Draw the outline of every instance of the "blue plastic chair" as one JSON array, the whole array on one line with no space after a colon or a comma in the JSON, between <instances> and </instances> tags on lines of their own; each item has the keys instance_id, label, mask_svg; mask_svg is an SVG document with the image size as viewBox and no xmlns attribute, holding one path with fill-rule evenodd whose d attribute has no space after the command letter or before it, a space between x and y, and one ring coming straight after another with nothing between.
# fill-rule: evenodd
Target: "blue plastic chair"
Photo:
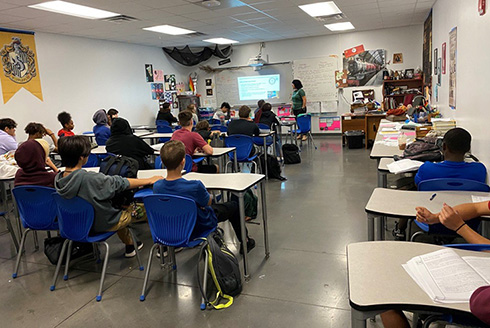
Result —
<instances>
[{"instance_id":1,"label":"blue plastic chair","mask_svg":"<svg viewBox=\"0 0 490 328\"><path fill-rule=\"evenodd\" d=\"M211 127L211 131L219 131L225 133L227 133L228 127L224 125L218 124L216 125L212 125Z\"/></svg>"},{"instance_id":2,"label":"blue plastic chair","mask_svg":"<svg viewBox=\"0 0 490 328\"><path fill-rule=\"evenodd\" d=\"M157 126L157 132L160 133L172 133L173 131L172 127L168 125L159 125L161 126ZM159 142L162 143L164 143L170 140L172 138L159 138Z\"/></svg>"},{"instance_id":3,"label":"blue plastic chair","mask_svg":"<svg viewBox=\"0 0 490 328\"><path fill-rule=\"evenodd\" d=\"M418 191L447 191L451 190L466 191L471 191L490 192L490 186L483 183L466 179L444 178L440 179L433 179L422 181L418 186ZM437 224L429 225L416 220L414 221L421 230L410 237L412 242L417 236L425 233L452 236L458 236L455 232L445 227L441 224ZM467 223L473 230L477 231L481 220L477 218L467 221Z\"/></svg>"},{"instance_id":4,"label":"blue plastic chair","mask_svg":"<svg viewBox=\"0 0 490 328\"><path fill-rule=\"evenodd\" d=\"M222 125L222 124L221 120L217 119L211 119L210 124L213 125Z\"/></svg>"},{"instance_id":5,"label":"blue plastic chair","mask_svg":"<svg viewBox=\"0 0 490 328\"><path fill-rule=\"evenodd\" d=\"M18 274L18 270L25 244L26 237L30 231L57 231L59 228L58 223L56 220L56 205L52 197L53 191L54 193L56 189L42 186L32 186L19 186L14 188L12 192L16 202L22 224L25 229L22 234L20 246L18 250L15 267L12 278L17 278Z\"/></svg>"},{"instance_id":6,"label":"blue plastic chair","mask_svg":"<svg viewBox=\"0 0 490 328\"><path fill-rule=\"evenodd\" d=\"M158 129L158 126L170 126L170 123L166 120L156 120L156 125Z\"/></svg>"},{"instance_id":7,"label":"blue plastic chair","mask_svg":"<svg viewBox=\"0 0 490 328\"><path fill-rule=\"evenodd\" d=\"M50 290L55 291L56 282L65 253L67 253L67 258L65 266L64 280L68 280L68 270L70 259L72 245L73 241L87 243L93 243L104 244L106 248L101 277L101 280L98 293L96 297L96 301L101 301L102 297L103 284L105 279L106 270L109 257L109 244L105 241L116 233L116 231L106 232L95 234L91 234L91 230L94 220L94 208L89 202L79 197L74 197L70 199L65 199L56 193L52 193L57 209L60 233L62 237L67 239L63 244ZM144 269L141 263L138 249L137 242L131 229L129 229L132 237L140 270Z\"/></svg>"},{"instance_id":8,"label":"blue plastic chair","mask_svg":"<svg viewBox=\"0 0 490 328\"><path fill-rule=\"evenodd\" d=\"M216 227L211 228L201 233L192 240L190 239L196 223L197 217L197 204L191 199L173 195L159 194L144 197L144 203L148 218L151 233L154 243L150 251L142 292L140 297L140 301L144 301L146 296L146 290L154 252L157 247L164 246L168 246L171 259L172 269L177 270L174 248L179 247L194 247L198 245L202 242L202 238L206 238ZM206 292L207 274L207 253L206 251L203 285L204 294ZM202 297L201 310L206 308L205 300ZM163 259L162 248L160 253Z\"/></svg>"},{"instance_id":9,"label":"blue plastic chair","mask_svg":"<svg viewBox=\"0 0 490 328\"><path fill-rule=\"evenodd\" d=\"M311 114L301 114L296 117L296 120L298 128L295 132L297 134L307 134L308 138L309 141L310 139L315 149L317 149L317 148L314 142L311 132ZM302 140L300 145L301 147L302 145Z\"/></svg>"},{"instance_id":10,"label":"blue plastic chair","mask_svg":"<svg viewBox=\"0 0 490 328\"><path fill-rule=\"evenodd\" d=\"M82 167L99 167L100 165L100 160L98 156L99 155L93 154L91 153L88 158L87 163Z\"/></svg>"},{"instance_id":11,"label":"blue plastic chair","mask_svg":"<svg viewBox=\"0 0 490 328\"><path fill-rule=\"evenodd\" d=\"M185 163L184 170L188 173L192 171L193 164L194 162L191 156L187 154L185 156Z\"/></svg>"},{"instance_id":12,"label":"blue plastic chair","mask_svg":"<svg viewBox=\"0 0 490 328\"><path fill-rule=\"evenodd\" d=\"M262 146L263 146L264 142L264 139L261 137L253 137L253 141L255 145ZM270 131L270 127L268 125L261 123L257 123L258 126L260 130ZM270 135L269 137L266 137L266 146L268 147L273 144L273 139Z\"/></svg>"},{"instance_id":13,"label":"blue plastic chair","mask_svg":"<svg viewBox=\"0 0 490 328\"><path fill-rule=\"evenodd\" d=\"M237 162L241 164L245 163L249 163L255 166L255 172L258 173L257 168L257 164L254 160L259 156L257 154L250 156L251 151L253 146L253 138L249 136L237 134L236 135L226 136L225 143L226 147L236 147ZM228 164L234 162L234 155L228 152L229 160L226 164L225 169L225 173L227 170Z\"/></svg>"},{"instance_id":14,"label":"blue plastic chair","mask_svg":"<svg viewBox=\"0 0 490 328\"><path fill-rule=\"evenodd\" d=\"M162 161L160 156L156 156L155 161L155 169L162 169Z\"/></svg>"}]
</instances>

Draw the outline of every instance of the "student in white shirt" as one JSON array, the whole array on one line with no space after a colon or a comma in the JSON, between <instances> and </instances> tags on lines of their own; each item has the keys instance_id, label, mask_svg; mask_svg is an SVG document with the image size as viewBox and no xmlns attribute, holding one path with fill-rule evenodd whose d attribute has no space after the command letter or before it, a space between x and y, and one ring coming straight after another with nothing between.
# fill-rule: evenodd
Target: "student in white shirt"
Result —
<instances>
[{"instance_id":1,"label":"student in white shirt","mask_svg":"<svg viewBox=\"0 0 490 328\"><path fill-rule=\"evenodd\" d=\"M230 118L230 111L231 107L228 102L223 102L220 108L214 113L213 118L213 119L222 120L222 119L227 120Z\"/></svg>"},{"instance_id":2,"label":"student in white shirt","mask_svg":"<svg viewBox=\"0 0 490 328\"><path fill-rule=\"evenodd\" d=\"M17 123L13 120L9 118L0 119L0 154L4 154L12 150L16 150L18 146L18 143L15 138L15 135Z\"/></svg>"}]
</instances>

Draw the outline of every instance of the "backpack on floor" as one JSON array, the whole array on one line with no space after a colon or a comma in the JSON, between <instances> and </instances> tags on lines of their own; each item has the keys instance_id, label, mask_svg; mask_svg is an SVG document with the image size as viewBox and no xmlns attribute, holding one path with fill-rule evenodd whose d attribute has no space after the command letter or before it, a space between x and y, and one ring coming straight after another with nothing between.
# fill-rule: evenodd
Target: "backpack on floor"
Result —
<instances>
[{"instance_id":1,"label":"backpack on floor","mask_svg":"<svg viewBox=\"0 0 490 328\"><path fill-rule=\"evenodd\" d=\"M259 158L261 164L262 172L263 173L265 173L265 164L267 167L268 178L282 180L280 181L287 180L281 174L282 172L281 167L277 159L273 156L267 156L267 165L265 162L264 156L262 154Z\"/></svg>"},{"instance_id":2,"label":"backpack on floor","mask_svg":"<svg viewBox=\"0 0 490 328\"><path fill-rule=\"evenodd\" d=\"M55 236L57 237L45 238L44 243L44 253L52 265L57 265L61 252L62 246L65 240L65 239L59 236ZM71 255L69 259L73 260L89 254L93 253L93 246L89 243L73 242Z\"/></svg>"},{"instance_id":3,"label":"backpack on floor","mask_svg":"<svg viewBox=\"0 0 490 328\"><path fill-rule=\"evenodd\" d=\"M284 144L282 147L283 154L284 160L284 164L296 164L301 163L301 159L299 149L296 145L292 144Z\"/></svg>"},{"instance_id":4,"label":"backpack on floor","mask_svg":"<svg viewBox=\"0 0 490 328\"><path fill-rule=\"evenodd\" d=\"M201 293L207 303L217 309L222 309L227 308L233 304L233 296L239 295L242 291L241 274L237 258L227 247L222 235L222 231L218 228L215 232L211 233L207 238L203 238L204 242L201 248L198 261L198 265L207 250L208 257L203 260L208 261L208 269L217 290L216 298L212 301L209 301L203 290L201 284L200 271L199 264L197 267L197 277ZM227 302L223 304L220 303L223 298Z\"/></svg>"},{"instance_id":5,"label":"backpack on floor","mask_svg":"<svg viewBox=\"0 0 490 328\"><path fill-rule=\"evenodd\" d=\"M132 158L120 155L109 155L101 161L100 168L99 172L104 174L113 176L117 175L128 178L136 178L138 170L138 161ZM123 192L117 193L111 201L113 207L119 209L128 206L133 202L135 190L124 190Z\"/></svg>"}]
</instances>

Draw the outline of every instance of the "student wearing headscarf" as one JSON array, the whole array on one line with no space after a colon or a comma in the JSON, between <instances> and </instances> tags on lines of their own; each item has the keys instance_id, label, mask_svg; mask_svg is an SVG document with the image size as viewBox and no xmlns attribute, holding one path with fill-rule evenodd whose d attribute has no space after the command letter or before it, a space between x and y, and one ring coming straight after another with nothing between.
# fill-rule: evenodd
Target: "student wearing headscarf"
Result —
<instances>
[{"instance_id":1,"label":"student wearing headscarf","mask_svg":"<svg viewBox=\"0 0 490 328\"><path fill-rule=\"evenodd\" d=\"M96 125L93 128L93 133L94 131L96 141L98 145L106 145L107 140L108 140L111 135L111 131L108 124L108 118L105 110L103 109L99 109L101 110L96 111L93 116L93 120Z\"/></svg>"},{"instance_id":2,"label":"student wearing headscarf","mask_svg":"<svg viewBox=\"0 0 490 328\"><path fill-rule=\"evenodd\" d=\"M154 150L145 142L141 139L133 134L128 121L122 118L118 118L113 121L111 128L111 135L106 144L106 148L107 152L130 157L138 161L140 170L150 169L154 168L146 161L146 156L154 154Z\"/></svg>"},{"instance_id":3,"label":"student wearing headscarf","mask_svg":"<svg viewBox=\"0 0 490 328\"><path fill-rule=\"evenodd\" d=\"M54 187L54 179L56 175L56 172L51 172L46 169L46 163L49 152L49 146L48 142L42 139L33 139L22 143L15 153L15 160L20 168L16 173L14 183L15 186L28 185L36 185L50 187Z\"/></svg>"}]
</instances>

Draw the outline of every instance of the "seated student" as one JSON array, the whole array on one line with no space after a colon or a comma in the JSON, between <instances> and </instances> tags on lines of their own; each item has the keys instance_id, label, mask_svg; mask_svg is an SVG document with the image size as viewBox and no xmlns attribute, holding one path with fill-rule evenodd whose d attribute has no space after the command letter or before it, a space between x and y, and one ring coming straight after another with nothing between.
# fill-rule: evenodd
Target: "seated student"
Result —
<instances>
[{"instance_id":1,"label":"seated student","mask_svg":"<svg viewBox=\"0 0 490 328\"><path fill-rule=\"evenodd\" d=\"M251 109L247 106L241 106L239 110L239 120L233 120L229 123L228 128L228 135L239 134L250 136L257 136L261 133L258 127L250 118Z\"/></svg>"},{"instance_id":2,"label":"seated student","mask_svg":"<svg viewBox=\"0 0 490 328\"><path fill-rule=\"evenodd\" d=\"M119 112L114 108L110 108L107 113L108 121L108 125L111 126L114 119L118 118L119 117L118 114Z\"/></svg>"},{"instance_id":3,"label":"seated student","mask_svg":"<svg viewBox=\"0 0 490 328\"><path fill-rule=\"evenodd\" d=\"M15 135L17 123L13 120L9 118L0 119L0 155L4 154L10 151L18 149L18 144L16 140Z\"/></svg>"},{"instance_id":4,"label":"seated student","mask_svg":"<svg viewBox=\"0 0 490 328\"><path fill-rule=\"evenodd\" d=\"M153 187L154 193L175 195L188 198L193 199L198 207L197 221L192 234L191 239L202 231L214 226L219 222L229 220L232 225L238 240L242 243L241 236L241 230L238 203L233 201L217 204L212 204L212 198L200 180L187 180L182 178L182 170L185 164L186 146L180 141L176 140L172 140L164 144L160 151L160 155L163 163L167 169L167 177L163 180L156 182ZM255 247L255 240L247 236L247 249L249 251ZM240 253L243 253L242 247L240 245Z\"/></svg>"},{"instance_id":5,"label":"seated student","mask_svg":"<svg viewBox=\"0 0 490 328\"><path fill-rule=\"evenodd\" d=\"M218 135L222 132L220 131L211 131L211 129L208 121L204 120L202 120L197 123L195 128L195 132L202 136L202 138L206 141L213 138L212 137L212 136L217 134Z\"/></svg>"},{"instance_id":6,"label":"seated student","mask_svg":"<svg viewBox=\"0 0 490 328\"><path fill-rule=\"evenodd\" d=\"M456 178L472 180L485 183L487 174L485 166L481 163L477 162L464 162L465 154L470 151L471 145L471 136L469 132L461 128L453 128L444 135L442 148L443 150L444 161L439 163L425 162L419 169L415 177L415 183L418 185L425 180L441 178ZM394 234L397 239L405 240L405 232L408 220L399 220L398 229L395 229Z\"/></svg>"},{"instance_id":7,"label":"seated student","mask_svg":"<svg viewBox=\"0 0 490 328\"><path fill-rule=\"evenodd\" d=\"M212 155L213 153L213 149L202 137L202 136L195 132L192 132L193 123L192 118L192 113L189 111L183 111L178 114L179 124L183 127L180 129L175 131L172 136L171 140L177 140L182 141L185 146L185 150L188 155L192 156L196 150L202 150L205 154ZM218 166L214 165L205 165L201 162L199 165L193 164L192 171L196 171L202 173L218 173Z\"/></svg>"},{"instance_id":8,"label":"seated student","mask_svg":"<svg viewBox=\"0 0 490 328\"><path fill-rule=\"evenodd\" d=\"M147 179L131 179L118 176L109 176L101 173L85 171L82 167L87 161L91 150L91 145L87 136L75 136L70 138L61 138L59 141L59 152L61 156L63 165L67 168L56 175L54 184L57 192L63 197L69 199L77 196L89 202L94 208L94 221L91 231L98 233L109 231L117 231L118 236L126 246L125 253L125 257L132 257L136 255L132 238L127 226L135 220L139 220L144 219L145 215L141 208L133 205L123 210L117 209L112 206L111 201L115 194L124 190L137 188L142 186L151 185L164 177L155 176ZM144 246L141 242L137 242L138 250Z\"/></svg>"},{"instance_id":9,"label":"seated student","mask_svg":"<svg viewBox=\"0 0 490 328\"><path fill-rule=\"evenodd\" d=\"M51 130L47 129L40 123L31 122L26 126L24 130L28 135L28 140L43 140L48 146L47 157L44 165L50 167L54 172L58 172L58 169L49 157L50 152L57 151L57 138ZM45 135L49 135L53 141L53 145L49 145L46 141L42 139Z\"/></svg>"},{"instance_id":10,"label":"seated student","mask_svg":"<svg viewBox=\"0 0 490 328\"><path fill-rule=\"evenodd\" d=\"M108 123L108 117L106 113L105 109L100 109L94 113L93 118L94 123L96 124L93 128L93 133L94 131L96 141L98 145L106 145L107 140L108 140L111 135L111 131L109 126Z\"/></svg>"},{"instance_id":11,"label":"seated student","mask_svg":"<svg viewBox=\"0 0 490 328\"><path fill-rule=\"evenodd\" d=\"M66 112L62 112L58 114L58 120L62 126L62 127L63 128L58 131L58 137L73 136L75 135L73 131L74 125L72 118L70 114Z\"/></svg>"},{"instance_id":12,"label":"seated student","mask_svg":"<svg viewBox=\"0 0 490 328\"><path fill-rule=\"evenodd\" d=\"M56 171L50 172L46 170L46 166L49 153L49 146L48 142L42 139L35 139L23 142L18 148L14 155L17 163L20 168L16 173L14 182L14 186L29 185L36 185L50 187L54 188L54 180L58 170L55 167Z\"/></svg>"},{"instance_id":13,"label":"seated student","mask_svg":"<svg viewBox=\"0 0 490 328\"><path fill-rule=\"evenodd\" d=\"M264 103L261 109L257 115L256 113L255 120L254 118L255 123L261 123L267 125L270 129L272 125L273 124L279 125L279 120L278 120L276 115L272 110L272 105L269 103Z\"/></svg>"},{"instance_id":14,"label":"seated student","mask_svg":"<svg viewBox=\"0 0 490 328\"><path fill-rule=\"evenodd\" d=\"M490 215L490 202L486 201L485 202L461 204L453 207L445 204L439 213L431 213L427 208L421 207L416 207L416 219L420 222L430 224L442 223L447 228L454 231L469 243L476 244L490 244L490 240L482 236L467 225L465 221L485 215ZM485 323L490 324L490 286L481 287L474 292L470 300L470 308L473 314ZM398 327L409 327L408 323L402 311L391 310L381 314L381 317L385 328Z\"/></svg>"},{"instance_id":15,"label":"seated student","mask_svg":"<svg viewBox=\"0 0 490 328\"><path fill-rule=\"evenodd\" d=\"M230 118L230 111L231 107L229 103L225 102L223 102L218 110L214 113L213 118L214 119L223 121L224 120L229 120Z\"/></svg>"},{"instance_id":16,"label":"seated student","mask_svg":"<svg viewBox=\"0 0 490 328\"><path fill-rule=\"evenodd\" d=\"M198 122L199 121L198 116L196 110L196 106L193 104L189 104L186 109L187 110L191 112L193 116L193 122L195 126Z\"/></svg>"},{"instance_id":17,"label":"seated student","mask_svg":"<svg viewBox=\"0 0 490 328\"><path fill-rule=\"evenodd\" d=\"M140 138L133 134L128 121L122 118L116 118L113 123L110 130L112 134L106 143L106 148L107 152L130 157L138 161L140 171L141 170L150 169L154 168L146 161L146 156L154 154L154 150L145 142Z\"/></svg>"},{"instance_id":18,"label":"seated student","mask_svg":"<svg viewBox=\"0 0 490 328\"><path fill-rule=\"evenodd\" d=\"M177 122L177 118L174 117L171 112L170 107L170 103L164 102L166 103L163 103L159 111L157 116L156 121L163 120L167 121L169 124L170 125Z\"/></svg>"},{"instance_id":19,"label":"seated student","mask_svg":"<svg viewBox=\"0 0 490 328\"><path fill-rule=\"evenodd\" d=\"M261 99L262 100L259 100L257 104L259 106L255 109L254 114L256 116L258 112L262 109L262 107L265 103L265 101Z\"/></svg>"}]
</instances>

